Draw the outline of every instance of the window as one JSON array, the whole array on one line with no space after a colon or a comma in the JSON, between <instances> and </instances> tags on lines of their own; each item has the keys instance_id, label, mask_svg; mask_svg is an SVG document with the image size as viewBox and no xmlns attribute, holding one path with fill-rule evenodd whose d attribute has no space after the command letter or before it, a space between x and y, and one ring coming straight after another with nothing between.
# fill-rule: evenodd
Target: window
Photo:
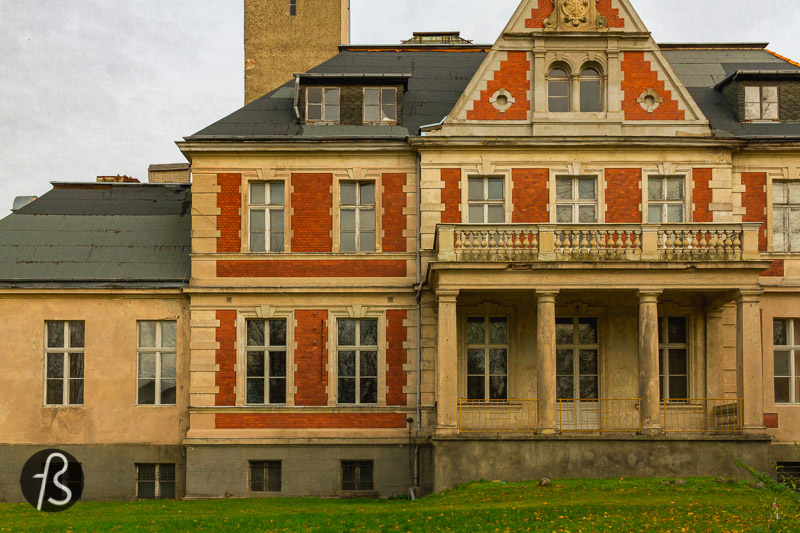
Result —
<instances>
[{"instance_id":1,"label":"window","mask_svg":"<svg viewBox=\"0 0 800 533\"><path fill-rule=\"evenodd\" d=\"M373 474L374 466L373 461L341 461L342 475L342 491L372 491L374 486L373 479Z\"/></svg>"},{"instance_id":2,"label":"window","mask_svg":"<svg viewBox=\"0 0 800 533\"><path fill-rule=\"evenodd\" d=\"M662 400L680 400L689 398L688 361L688 330L686 317L659 317L659 352L661 395Z\"/></svg>"},{"instance_id":3,"label":"window","mask_svg":"<svg viewBox=\"0 0 800 533\"><path fill-rule=\"evenodd\" d=\"M250 184L249 208L250 220L250 252L284 252L284 220L285 198L285 182L258 182Z\"/></svg>"},{"instance_id":4,"label":"window","mask_svg":"<svg viewBox=\"0 0 800 533\"><path fill-rule=\"evenodd\" d=\"M758 120L779 120L779 90L777 86L769 87L750 86L745 88L745 120L749 121Z\"/></svg>"},{"instance_id":5,"label":"window","mask_svg":"<svg viewBox=\"0 0 800 533\"><path fill-rule=\"evenodd\" d=\"M597 223L597 181L595 177L558 177L556 181L556 221L560 224L585 223Z\"/></svg>"},{"instance_id":6,"label":"window","mask_svg":"<svg viewBox=\"0 0 800 533\"><path fill-rule=\"evenodd\" d=\"M290 11L290 16L296 16L297 14L297 0L291 0L289 1Z\"/></svg>"},{"instance_id":7,"label":"window","mask_svg":"<svg viewBox=\"0 0 800 533\"><path fill-rule=\"evenodd\" d=\"M139 321L138 329L138 405L176 405L176 383L177 321Z\"/></svg>"},{"instance_id":8,"label":"window","mask_svg":"<svg viewBox=\"0 0 800 533\"><path fill-rule=\"evenodd\" d=\"M378 404L378 319L339 319L338 324L338 404Z\"/></svg>"},{"instance_id":9,"label":"window","mask_svg":"<svg viewBox=\"0 0 800 533\"><path fill-rule=\"evenodd\" d=\"M795 490L800 490L800 462L777 462L777 481L794 489Z\"/></svg>"},{"instance_id":10,"label":"window","mask_svg":"<svg viewBox=\"0 0 800 533\"><path fill-rule=\"evenodd\" d=\"M505 219L504 188L504 178L500 177L470 177L468 181L468 211L469 223L503 223Z\"/></svg>"},{"instance_id":11,"label":"window","mask_svg":"<svg viewBox=\"0 0 800 533\"><path fill-rule=\"evenodd\" d=\"M776 319L773 324L774 364L774 377L775 403L800 404L800 319Z\"/></svg>"},{"instance_id":12,"label":"window","mask_svg":"<svg viewBox=\"0 0 800 533\"><path fill-rule=\"evenodd\" d=\"M556 318L556 354L557 398L566 400L577 399L597 399L599 395L599 361L598 324L597 318Z\"/></svg>"},{"instance_id":13,"label":"window","mask_svg":"<svg viewBox=\"0 0 800 533\"><path fill-rule=\"evenodd\" d=\"M800 252L800 181L774 181L772 185L773 189L773 244L775 252Z\"/></svg>"},{"instance_id":14,"label":"window","mask_svg":"<svg viewBox=\"0 0 800 533\"><path fill-rule=\"evenodd\" d=\"M340 187L340 252L374 252L376 248L375 182L341 182Z\"/></svg>"},{"instance_id":15,"label":"window","mask_svg":"<svg viewBox=\"0 0 800 533\"><path fill-rule=\"evenodd\" d=\"M587 67L582 70L580 78L580 112L601 112L603 108L602 76L596 68L591 67Z\"/></svg>"},{"instance_id":16,"label":"window","mask_svg":"<svg viewBox=\"0 0 800 533\"><path fill-rule=\"evenodd\" d=\"M570 112L570 77L566 68L560 67L553 67L548 74L548 108L550 112Z\"/></svg>"},{"instance_id":17,"label":"window","mask_svg":"<svg viewBox=\"0 0 800 533\"><path fill-rule=\"evenodd\" d=\"M285 404L287 387L287 323L286 319L258 320L247 320L247 368L246 372L247 386L247 394L246 403L251 404Z\"/></svg>"},{"instance_id":18,"label":"window","mask_svg":"<svg viewBox=\"0 0 800 533\"><path fill-rule=\"evenodd\" d=\"M467 322L467 389L468 399L478 399L503 400L508 398L508 322L506 317L468 317Z\"/></svg>"},{"instance_id":19,"label":"window","mask_svg":"<svg viewBox=\"0 0 800 533\"><path fill-rule=\"evenodd\" d=\"M281 470L281 461L250 461L249 465L250 469L250 492L281 492L282 487Z\"/></svg>"},{"instance_id":20,"label":"window","mask_svg":"<svg viewBox=\"0 0 800 533\"><path fill-rule=\"evenodd\" d=\"M648 223L652 224L673 223L681 223L685 221L684 215L685 207L685 178L681 176L649 176L648 181Z\"/></svg>"},{"instance_id":21,"label":"window","mask_svg":"<svg viewBox=\"0 0 800 533\"><path fill-rule=\"evenodd\" d=\"M45 401L46 405L82 405L84 401L84 358L85 326L83 321L46 321L46 374Z\"/></svg>"},{"instance_id":22,"label":"window","mask_svg":"<svg viewBox=\"0 0 800 533\"><path fill-rule=\"evenodd\" d=\"M137 499L176 499L176 485L175 464L136 464L137 476Z\"/></svg>"},{"instance_id":23,"label":"window","mask_svg":"<svg viewBox=\"0 0 800 533\"><path fill-rule=\"evenodd\" d=\"M307 100L306 121L310 123L317 122L334 123L338 123L340 119L340 90L336 88L309 87L306 94Z\"/></svg>"},{"instance_id":24,"label":"window","mask_svg":"<svg viewBox=\"0 0 800 533\"><path fill-rule=\"evenodd\" d=\"M393 88L364 88L364 100L363 123L397 123L397 89Z\"/></svg>"}]
</instances>

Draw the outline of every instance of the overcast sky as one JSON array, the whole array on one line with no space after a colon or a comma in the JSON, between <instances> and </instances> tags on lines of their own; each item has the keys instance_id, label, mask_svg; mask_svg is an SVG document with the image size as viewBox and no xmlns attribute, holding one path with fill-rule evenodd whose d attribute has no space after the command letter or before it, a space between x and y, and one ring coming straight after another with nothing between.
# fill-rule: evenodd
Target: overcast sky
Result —
<instances>
[{"instance_id":1,"label":"overcast sky","mask_svg":"<svg viewBox=\"0 0 800 533\"><path fill-rule=\"evenodd\" d=\"M173 143L234 111L243 105L243 0L0 0L0 216L8 211L15 196L45 194L51 181L93 181L97 175L127 174L146 182L148 164L186 161ZM800 61L799 19L795 1L763 0L755 4L750 0L632 0L644 22L659 42L770 42L770 50ZM493 43L520 1L516 0L352 0L352 42L357 43L397 43L417 31L456 30L477 43Z\"/></svg>"}]
</instances>

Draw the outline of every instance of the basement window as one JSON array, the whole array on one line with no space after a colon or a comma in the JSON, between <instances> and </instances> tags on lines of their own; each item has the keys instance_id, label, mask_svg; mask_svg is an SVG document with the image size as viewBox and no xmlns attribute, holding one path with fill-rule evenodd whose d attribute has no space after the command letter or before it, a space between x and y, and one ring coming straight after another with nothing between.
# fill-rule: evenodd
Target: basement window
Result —
<instances>
[{"instance_id":1,"label":"basement window","mask_svg":"<svg viewBox=\"0 0 800 533\"><path fill-rule=\"evenodd\" d=\"M374 482L373 478L374 470L374 465L373 461L341 461L342 475L342 481L341 490L350 492L355 491L370 491L374 490Z\"/></svg>"},{"instance_id":2,"label":"basement window","mask_svg":"<svg viewBox=\"0 0 800 533\"><path fill-rule=\"evenodd\" d=\"M282 465L280 461L250 461L249 465L250 469L250 492L270 492L279 493L282 489Z\"/></svg>"},{"instance_id":3,"label":"basement window","mask_svg":"<svg viewBox=\"0 0 800 533\"><path fill-rule=\"evenodd\" d=\"M136 464L137 476L137 498L141 500L144 499L175 499L176 495L176 485L175 464Z\"/></svg>"}]
</instances>

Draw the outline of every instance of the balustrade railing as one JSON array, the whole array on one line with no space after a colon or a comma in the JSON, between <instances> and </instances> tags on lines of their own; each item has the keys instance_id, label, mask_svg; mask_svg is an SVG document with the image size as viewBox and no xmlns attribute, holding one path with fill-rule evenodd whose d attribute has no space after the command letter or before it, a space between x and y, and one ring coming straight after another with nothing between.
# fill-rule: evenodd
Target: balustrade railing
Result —
<instances>
[{"instance_id":1,"label":"balustrade railing","mask_svg":"<svg viewBox=\"0 0 800 533\"><path fill-rule=\"evenodd\" d=\"M536 432L537 416L537 399L479 400L458 399L459 429L461 433L481 433L485 434L506 433L527 433L532 434Z\"/></svg>"},{"instance_id":2,"label":"balustrade railing","mask_svg":"<svg viewBox=\"0 0 800 533\"><path fill-rule=\"evenodd\" d=\"M557 256L591 255L600 258L614 258L641 254L642 248L641 238L642 234L641 228L630 226L621 226L613 228L606 228L596 229L589 226L579 227L556 227L554 234L554 246Z\"/></svg>"}]
</instances>

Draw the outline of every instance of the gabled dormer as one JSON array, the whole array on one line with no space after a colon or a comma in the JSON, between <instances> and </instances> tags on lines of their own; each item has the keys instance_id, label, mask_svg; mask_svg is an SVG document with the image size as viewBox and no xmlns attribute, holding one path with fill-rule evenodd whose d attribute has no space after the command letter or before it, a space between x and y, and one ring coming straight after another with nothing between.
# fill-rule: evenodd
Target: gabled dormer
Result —
<instances>
[{"instance_id":1,"label":"gabled dormer","mask_svg":"<svg viewBox=\"0 0 800 533\"><path fill-rule=\"evenodd\" d=\"M714 87L724 94L739 121L743 123L800 122L800 70L776 69L772 70L760 69L739 69Z\"/></svg>"}]
</instances>

